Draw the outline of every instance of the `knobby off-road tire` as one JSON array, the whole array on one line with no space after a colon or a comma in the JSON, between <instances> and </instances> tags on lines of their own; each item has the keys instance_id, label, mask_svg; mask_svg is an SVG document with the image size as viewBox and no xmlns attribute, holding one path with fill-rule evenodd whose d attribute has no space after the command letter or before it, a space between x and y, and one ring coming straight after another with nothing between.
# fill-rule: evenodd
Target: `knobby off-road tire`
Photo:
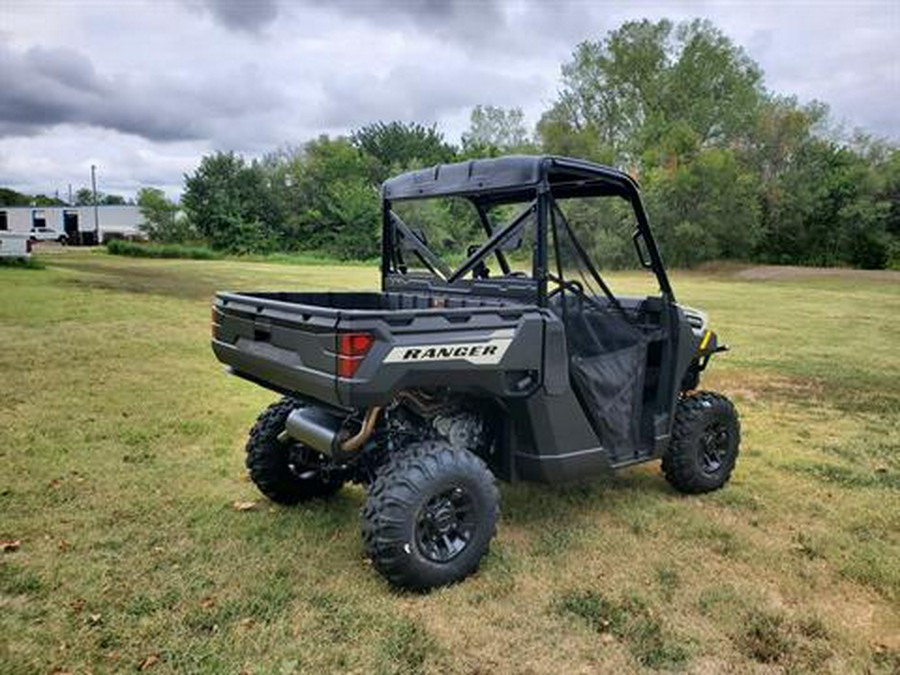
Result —
<instances>
[{"instance_id":1,"label":"knobby off-road tire","mask_svg":"<svg viewBox=\"0 0 900 675\"><path fill-rule=\"evenodd\" d=\"M286 397L268 407L259 417L250 432L246 448L246 464L251 479L262 493L274 502L285 505L292 505L315 498L331 496L340 489L342 482L334 479L325 479L318 473L306 476L313 468L295 464L296 453L291 453L291 444L279 442L278 437L284 429L286 419L290 412L301 405L298 401Z\"/></svg>"},{"instance_id":2,"label":"knobby off-road tire","mask_svg":"<svg viewBox=\"0 0 900 675\"><path fill-rule=\"evenodd\" d=\"M477 570L495 533L499 512L499 494L493 475L483 461L472 453L440 440L413 444L389 457L370 486L361 518L362 537L365 550L377 571L395 586L420 591L460 581Z\"/></svg>"},{"instance_id":3,"label":"knobby off-road tire","mask_svg":"<svg viewBox=\"0 0 900 675\"><path fill-rule=\"evenodd\" d=\"M668 482L679 491L691 494L705 493L719 489L727 483L735 466L739 451L740 437L740 425L737 411L729 399L715 392L697 392L682 397L677 406L671 443L662 461L662 469Z\"/></svg>"}]
</instances>

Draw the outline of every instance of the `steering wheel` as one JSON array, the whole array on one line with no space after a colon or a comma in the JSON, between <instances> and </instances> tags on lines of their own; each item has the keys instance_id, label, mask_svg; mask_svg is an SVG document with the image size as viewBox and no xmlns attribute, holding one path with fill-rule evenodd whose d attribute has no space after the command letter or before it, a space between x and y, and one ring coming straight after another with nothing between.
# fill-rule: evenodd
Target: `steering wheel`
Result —
<instances>
[{"instance_id":1,"label":"steering wheel","mask_svg":"<svg viewBox=\"0 0 900 675\"><path fill-rule=\"evenodd\" d=\"M574 280L561 280L554 276L549 276L550 280L560 285L548 294L549 298L561 292L565 289L568 288L581 295L584 295L584 289L582 283Z\"/></svg>"}]
</instances>

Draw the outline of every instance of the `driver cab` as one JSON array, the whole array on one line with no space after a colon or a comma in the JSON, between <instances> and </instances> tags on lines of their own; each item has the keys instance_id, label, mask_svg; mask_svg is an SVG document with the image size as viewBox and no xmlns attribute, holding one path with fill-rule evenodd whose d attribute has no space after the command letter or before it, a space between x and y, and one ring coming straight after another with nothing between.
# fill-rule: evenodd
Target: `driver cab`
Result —
<instances>
[{"instance_id":1,"label":"driver cab","mask_svg":"<svg viewBox=\"0 0 900 675\"><path fill-rule=\"evenodd\" d=\"M425 170L410 191L414 199L392 199L390 183L385 187L385 267L393 283L414 284L425 277L428 293L491 297L502 301L534 303L548 311L548 319L562 324L569 384L614 467L638 462L660 453L667 444L680 383L675 377L687 365L679 362L679 341L690 338L690 329L677 305L647 221L635 181L622 172L578 160L550 157L546 158L502 158L471 163L459 184L468 187L429 195L441 177ZM494 177L521 167L491 167L492 183L478 179L478 170L488 162L512 162L532 159L534 174L504 184ZM623 275L630 294L615 294L599 269L609 267L636 267L640 270ZM466 164L439 167L461 171ZM544 372L545 381L559 376Z\"/></svg>"}]
</instances>

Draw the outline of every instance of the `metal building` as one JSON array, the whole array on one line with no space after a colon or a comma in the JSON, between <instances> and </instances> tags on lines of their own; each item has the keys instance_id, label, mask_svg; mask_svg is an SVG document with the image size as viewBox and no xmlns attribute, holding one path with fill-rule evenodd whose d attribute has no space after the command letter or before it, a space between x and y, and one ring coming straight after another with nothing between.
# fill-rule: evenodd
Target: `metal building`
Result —
<instances>
[{"instance_id":1,"label":"metal building","mask_svg":"<svg viewBox=\"0 0 900 675\"><path fill-rule=\"evenodd\" d=\"M70 243L96 243L97 239L101 242L115 238L142 238L140 227L144 220L137 205L100 205L96 207L96 224L94 206L90 206L52 206L48 207L28 206L10 206L0 207L0 230L28 234L40 228L51 228L64 235Z\"/></svg>"}]
</instances>

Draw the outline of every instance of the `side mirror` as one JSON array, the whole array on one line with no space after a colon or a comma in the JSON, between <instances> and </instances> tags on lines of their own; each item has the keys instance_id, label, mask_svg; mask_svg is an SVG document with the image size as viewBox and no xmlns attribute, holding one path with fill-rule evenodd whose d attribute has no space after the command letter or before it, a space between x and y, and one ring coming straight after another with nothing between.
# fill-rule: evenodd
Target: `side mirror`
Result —
<instances>
[{"instance_id":1,"label":"side mirror","mask_svg":"<svg viewBox=\"0 0 900 675\"><path fill-rule=\"evenodd\" d=\"M633 235L632 239L640 262L643 267L648 269L652 268L652 263L650 260L649 252L642 234L639 230L636 230Z\"/></svg>"}]
</instances>

